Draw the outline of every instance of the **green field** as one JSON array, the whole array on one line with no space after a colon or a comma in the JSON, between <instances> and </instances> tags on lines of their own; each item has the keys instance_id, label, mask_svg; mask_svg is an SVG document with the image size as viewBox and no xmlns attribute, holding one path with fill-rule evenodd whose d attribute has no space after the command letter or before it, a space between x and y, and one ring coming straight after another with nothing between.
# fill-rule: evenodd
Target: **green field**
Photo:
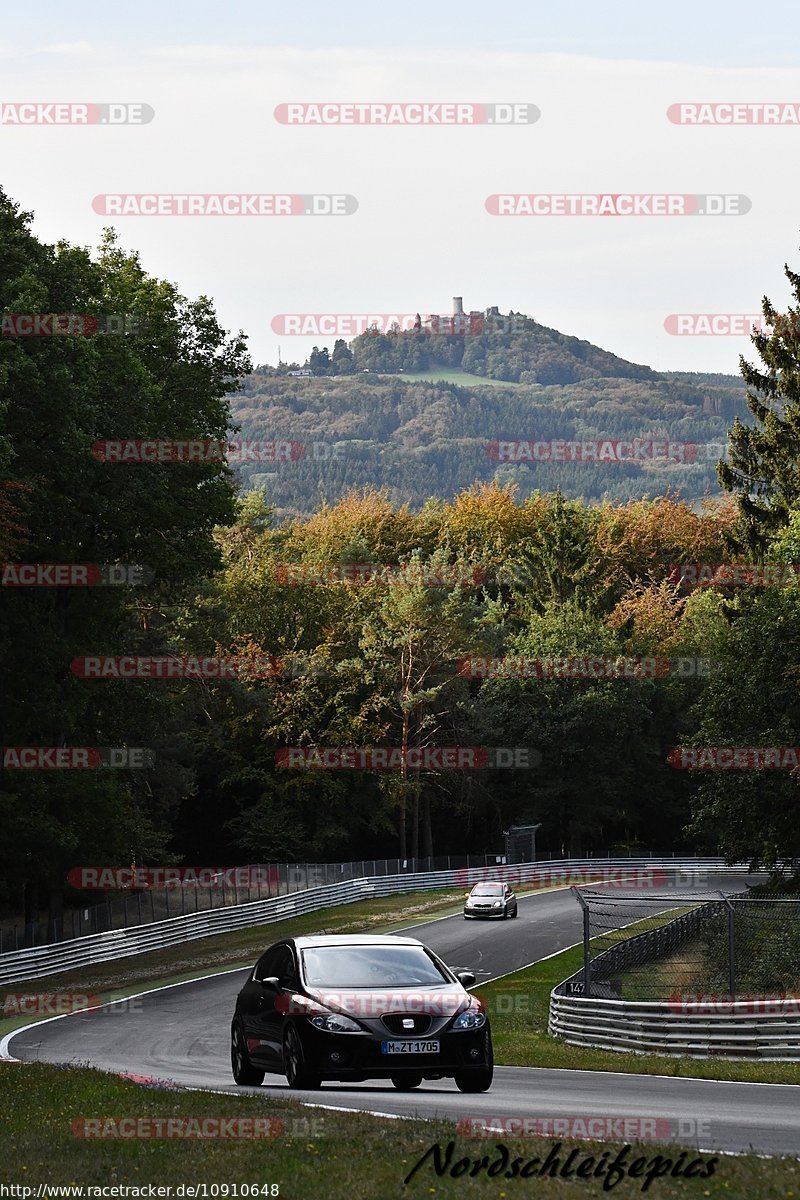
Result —
<instances>
[{"instance_id":1,"label":"green field","mask_svg":"<svg viewBox=\"0 0 800 1200\"><path fill-rule=\"evenodd\" d=\"M481 385L485 386L509 388L524 386L534 387L537 385L523 385L508 381L492 379L467 372L457 368L448 368L444 367L428 371L414 372L407 371L397 374L383 374L380 378L418 382L442 382L473 387Z\"/></svg>"},{"instance_id":2,"label":"green field","mask_svg":"<svg viewBox=\"0 0 800 1200\"><path fill-rule=\"evenodd\" d=\"M599 1180L583 1178L508 1178L499 1147L507 1146L509 1164L517 1157L523 1164L556 1155L560 1169L574 1150L573 1166L593 1156L593 1166L605 1150L612 1160L621 1147L582 1140L471 1138L444 1121L388 1120L357 1113L325 1110L265 1096L158 1090L89 1069L38 1064L23 1066L1 1064L3 1115L0 1130L0 1182L30 1188L27 1196L35 1196L39 1184L171 1186L201 1184L222 1186L215 1195L233 1197L233 1186L278 1186L274 1194L285 1200L386 1200L396 1197L484 1197L489 1200L540 1195L562 1200L605 1195ZM640 1178L624 1178L612 1191L623 1200L643 1194L642 1171L669 1163L647 1194L663 1200L693 1200L697 1197L732 1200L787 1200L800 1190L800 1164L794 1159L767 1160L751 1156L701 1156L713 1173L711 1178L671 1178L682 1151L650 1143L633 1146L627 1153L628 1164L641 1157ZM454 1178L450 1171L437 1175L431 1155L406 1186L403 1181L436 1143L445 1155L452 1140L452 1165L469 1159ZM478 1177L471 1177L470 1161L485 1161ZM488 1179L487 1167L499 1162L503 1171ZM242 1118L239 1125L197 1124ZM688 1166L699 1155L690 1149L681 1165Z\"/></svg>"}]
</instances>

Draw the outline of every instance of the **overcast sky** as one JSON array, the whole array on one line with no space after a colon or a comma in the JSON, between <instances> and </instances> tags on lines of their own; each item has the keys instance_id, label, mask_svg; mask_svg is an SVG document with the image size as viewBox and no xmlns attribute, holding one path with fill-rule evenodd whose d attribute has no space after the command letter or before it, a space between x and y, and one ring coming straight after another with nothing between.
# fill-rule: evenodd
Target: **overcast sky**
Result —
<instances>
[{"instance_id":1,"label":"overcast sky","mask_svg":"<svg viewBox=\"0 0 800 1200\"><path fill-rule=\"evenodd\" d=\"M666 108L685 101L770 101L800 106L800 6L781 0L762 12L741 2L605 3L516 0L496 7L464 0L456 4L243 0L220 3L140 0L137 4L39 2L34 9L5 6L0 44L0 104L29 101L139 102L153 106L155 118L143 126L21 127L0 123L1 180L8 194L36 214L35 230L44 239L96 244L104 224L114 223L125 246L138 248L149 272L175 281L186 295L211 295L226 327L246 330L255 362L304 357L315 340L274 335L270 323L280 313L394 313L447 311L455 293L471 308L527 311L542 322L659 369L737 371L738 353L751 351L746 337L671 337L663 327L669 313L755 313L765 292L780 306L788 298L782 263L800 267L799 125L693 127L670 123ZM290 127L274 120L275 106L296 101L447 101L536 104L542 117L527 126ZM339 217L103 217L91 208L95 194L126 193L345 193L358 198L358 212ZM753 201L747 215L711 217L494 217L484 208L487 195L504 192L737 194Z\"/></svg>"}]
</instances>

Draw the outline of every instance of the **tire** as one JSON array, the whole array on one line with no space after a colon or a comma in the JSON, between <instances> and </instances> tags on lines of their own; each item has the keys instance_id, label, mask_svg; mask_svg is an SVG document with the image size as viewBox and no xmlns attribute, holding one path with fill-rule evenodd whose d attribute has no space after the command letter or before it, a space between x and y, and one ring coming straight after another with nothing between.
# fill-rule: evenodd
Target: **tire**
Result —
<instances>
[{"instance_id":1,"label":"tire","mask_svg":"<svg viewBox=\"0 0 800 1200\"><path fill-rule=\"evenodd\" d=\"M518 916L518 905L514 910L513 915L513 919L516 919Z\"/></svg>"},{"instance_id":2,"label":"tire","mask_svg":"<svg viewBox=\"0 0 800 1200\"><path fill-rule=\"evenodd\" d=\"M231 1063L233 1078L238 1086L260 1086L263 1082L266 1072L253 1066L250 1059L241 1025L237 1022L232 1025L231 1036Z\"/></svg>"},{"instance_id":3,"label":"tire","mask_svg":"<svg viewBox=\"0 0 800 1200\"><path fill-rule=\"evenodd\" d=\"M399 1074L391 1076L391 1081L395 1088L400 1091L407 1091L419 1087L423 1079L422 1073L407 1073L405 1074Z\"/></svg>"},{"instance_id":4,"label":"tire","mask_svg":"<svg viewBox=\"0 0 800 1200\"><path fill-rule=\"evenodd\" d=\"M307 1067L299 1035L293 1025L289 1025L284 1033L283 1044L283 1055L284 1071L290 1088L314 1090L319 1088L321 1084L321 1076Z\"/></svg>"},{"instance_id":5,"label":"tire","mask_svg":"<svg viewBox=\"0 0 800 1200\"><path fill-rule=\"evenodd\" d=\"M454 1077L457 1088L463 1093L479 1093L488 1090L491 1086L493 1078L493 1066L482 1069L465 1071L456 1073Z\"/></svg>"},{"instance_id":6,"label":"tire","mask_svg":"<svg viewBox=\"0 0 800 1200\"><path fill-rule=\"evenodd\" d=\"M504 920L508 919L509 915L508 906L504 907L503 918Z\"/></svg>"}]
</instances>

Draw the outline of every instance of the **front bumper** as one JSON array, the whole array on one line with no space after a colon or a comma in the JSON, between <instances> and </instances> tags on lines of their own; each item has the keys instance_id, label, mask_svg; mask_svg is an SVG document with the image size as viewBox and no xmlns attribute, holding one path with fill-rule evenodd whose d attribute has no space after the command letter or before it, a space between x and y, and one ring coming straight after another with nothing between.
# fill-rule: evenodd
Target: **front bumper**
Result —
<instances>
[{"instance_id":1,"label":"front bumper","mask_svg":"<svg viewBox=\"0 0 800 1200\"><path fill-rule=\"evenodd\" d=\"M492 1063L491 1035L488 1023L478 1030L441 1032L423 1036L418 1034L411 1040L439 1040L439 1053L388 1055L382 1053L381 1044L383 1040L403 1041L401 1037L385 1032L382 1038L371 1033L357 1034L335 1034L319 1030L303 1021L303 1029L298 1026L308 1066L327 1080L388 1079L397 1074L422 1072L423 1076L442 1077L466 1070L486 1068Z\"/></svg>"},{"instance_id":2,"label":"front bumper","mask_svg":"<svg viewBox=\"0 0 800 1200\"><path fill-rule=\"evenodd\" d=\"M505 908L493 909L480 909L468 908L465 904L464 909L464 916L471 918L484 919L502 919L504 916Z\"/></svg>"}]
</instances>

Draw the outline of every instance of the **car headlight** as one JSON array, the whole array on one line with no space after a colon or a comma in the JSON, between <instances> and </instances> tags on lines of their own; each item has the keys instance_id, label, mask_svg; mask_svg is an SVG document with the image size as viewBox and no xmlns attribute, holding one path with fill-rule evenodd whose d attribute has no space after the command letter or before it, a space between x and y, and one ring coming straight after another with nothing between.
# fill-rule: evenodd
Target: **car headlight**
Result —
<instances>
[{"instance_id":1,"label":"car headlight","mask_svg":"<svg viewBox=\"0 0 800 1200\"><path fill-rule=\"evenodd\" d=\"M310 1023L316 1028L335 1033L354 1032L362 1032L361 1027L354 1021L348 1017L337 1013L332 1013L325 1015L317 1015L310 1018Z\"/></svg>"},{"instance_id":2,"label":"car headlight","mask_svg":"<svg viewBox=\"0 0 800 1200\"><path fill-rule=\"evenodd\" d=\"M486 1014L478 1008L471 1007L461 1013L454 1023L453 1029L460 1030L473 1030L481 1028L486 1022Z\"/></svg>"},{"instance_id":3,"label":"car headlight","mask_svg":"<svg viewBox=\"0 0 800 1200\"><path fill-rule=\"evenodd\" d=\"M496 901L493 903L493 907L496 908L502 907L502 902L500 901Z\"/></svg>"}]
</instances>

